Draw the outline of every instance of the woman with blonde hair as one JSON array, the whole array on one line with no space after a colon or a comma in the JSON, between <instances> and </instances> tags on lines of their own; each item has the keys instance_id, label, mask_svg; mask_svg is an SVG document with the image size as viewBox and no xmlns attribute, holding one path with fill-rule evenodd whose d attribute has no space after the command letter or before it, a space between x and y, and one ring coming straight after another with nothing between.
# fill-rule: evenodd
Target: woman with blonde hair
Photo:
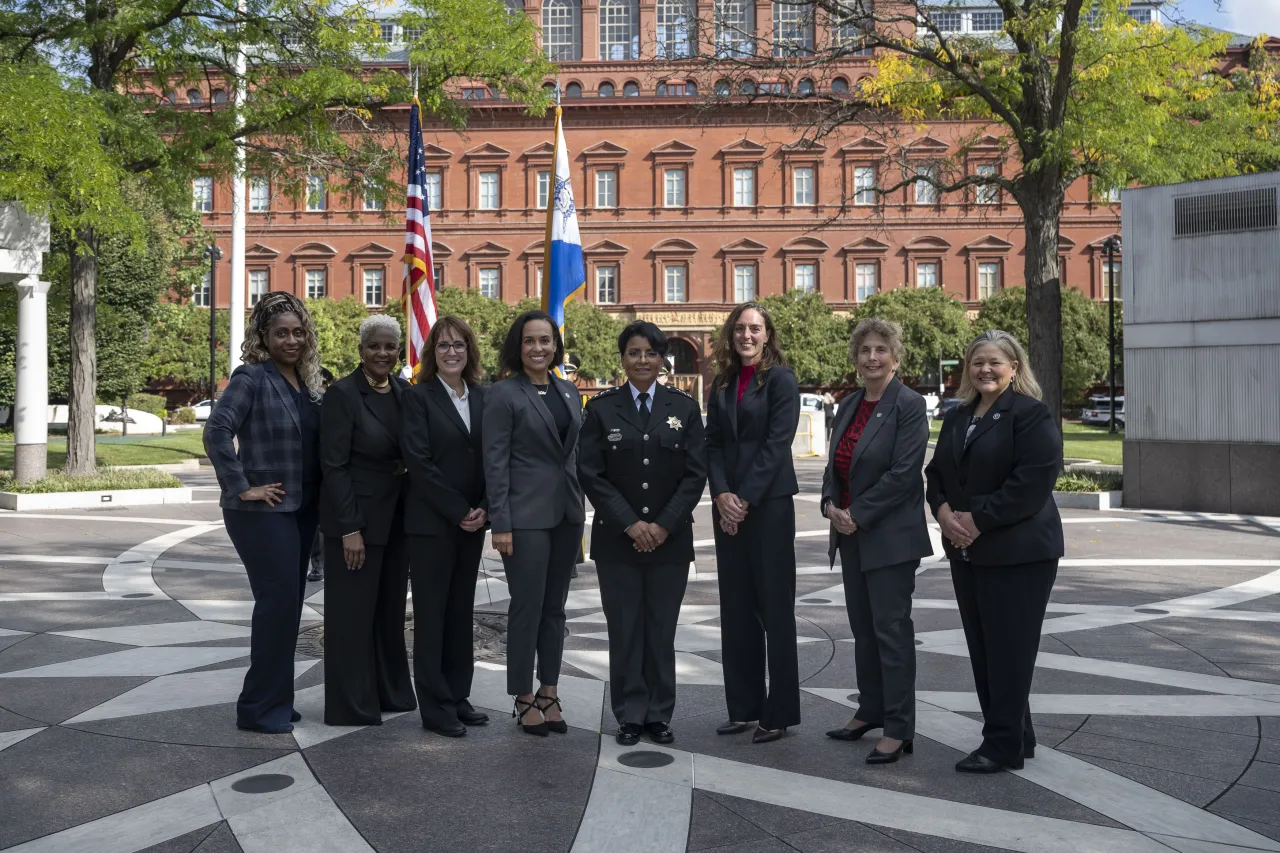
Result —
<instances>
[{"instance_id":1,"label":"woman with blonde hair","mask_svg":"<svg viewBox=\"0 0 1280 853\"><path fill-rule=\"evenodd\" d=\"M311 546L317 529L317 500L321 478L319 458L319 403L321 380L316 331L304 303L292 294L272 291L253 307L242 348L242 364L232 375L205 428L203 442L219 483L225 528L245 566L255 602L252 614L250 664L237 705L237 727L270 734L289 732L300 717L293 710L294 657Z\"/></svg>"},{"instance_id":2,"label":"woman with blonde hair","mask_svg":"<svg viewBox=\"0 0 1280 853\"><path fill-rule=\"evenodd\" d=\"M1051 493L1063 464L1061 438L1021 344L1006 331L992 330L979 334L966 350L959 395L964 404L946 415L933 456L926 469L926 499L941 528L984 722L982 745L955 765L958 772L991 773L1024 767L1024 759L1033 758L1036 741L1028 702L1044 616L1064 547L1061 520Z\"/></svg>"}]
</instances>

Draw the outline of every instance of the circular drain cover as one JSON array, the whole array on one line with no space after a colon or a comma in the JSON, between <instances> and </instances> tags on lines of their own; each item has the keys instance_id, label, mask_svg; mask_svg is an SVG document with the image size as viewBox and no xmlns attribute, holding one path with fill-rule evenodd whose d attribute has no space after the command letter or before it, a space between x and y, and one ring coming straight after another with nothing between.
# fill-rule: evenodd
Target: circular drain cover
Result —
<instances>
[{"instance_id":1,"label":"circular drain cover","mask_svg":"<svg viewBox=\"0 0 1280 853\"><path fill-rule=\"evenodd\" d=\"M1169 611L1156 608L1146 607L1141 607L1139 608L1135 608L1135 612L1140 613L1148 614L1167 615Z\"/></svg>"},{"instance_id":2,"label":"circular drain cover","mask_svg":"<svg viewBox=\"0 0 1280 853\"><path fill-rule=\"evenodd\" d=\"M269 793L285 789L294 784L295 779L289 775L277 774L262 774L243 778L231 784L232 789L240 793L253 794Z\"/></svg>"},{"instance_id":3,"label":"circular drain cover","mask_svg":"<svg viewBox=\"0 0 1280 853\"><path fill-rule=\"evenodd\" d=\"M815 604L827 604L832 602L828 599L820 598L808 598L804 599L800 599L802 603Z\"/></svg>"},{"instance_id":4,"label":"circular drain cover","mask_svg":"<svg viewBox=\"0 0 1280 853\"><path fill-rule=\"evenodd\" d=\"M668 753L646 750L641 750L626 753L619 757L618 761L626 766L637 768L655 768L668 765L674 762L674 757Z\"/></svg>"},{"instance_id":5,"label":"circular drain cover","mask_svg":"<svg viewBox=\"0 0 1280 853\"><path fill-rule=\"evenodd\" d=\"M152 597L152 593L132 593L130 594L126 594L122 596L123 598L132 599Z\"/></svg>"}]
</instances>

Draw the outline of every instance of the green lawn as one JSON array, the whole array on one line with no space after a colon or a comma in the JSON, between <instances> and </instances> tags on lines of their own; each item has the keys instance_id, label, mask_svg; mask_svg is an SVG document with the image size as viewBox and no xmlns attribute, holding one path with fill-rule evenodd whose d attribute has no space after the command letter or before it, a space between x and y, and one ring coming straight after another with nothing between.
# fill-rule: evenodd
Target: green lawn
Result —
<instances>
[{"instance_id":1,"label":"green lawn","mask_svg":"<svg viewBox=\"0 0 1280 853\"><path fill-rule=\"evenodd\" d=\"M205 456L201 431L187 431L163 437L155 436L126 437L111 435L100 435L96 437L96 458L99 465L114 466L143 465L174 463ZM48 462L50 468L59 468L65 463L66 451L66 439L62 436L50 436ZM11 435L0 441L0 470L12 470L13 465L14 445Z\"/></svg>"},{"instance_id":2,"label":"green lawn","mask_svg":"<svg viewBox=\"0 0 1280 853\"><path fill-rule=\"evenodd\" d=\"M1063 421L1064 443L1064 457L1097 460L1104 464L1122 464L1123 432L1111 435L1105 427L1084 426L1078 423ZM943 421L930 419L931 440L936 440Z\"/></svg>"}]
</instances>

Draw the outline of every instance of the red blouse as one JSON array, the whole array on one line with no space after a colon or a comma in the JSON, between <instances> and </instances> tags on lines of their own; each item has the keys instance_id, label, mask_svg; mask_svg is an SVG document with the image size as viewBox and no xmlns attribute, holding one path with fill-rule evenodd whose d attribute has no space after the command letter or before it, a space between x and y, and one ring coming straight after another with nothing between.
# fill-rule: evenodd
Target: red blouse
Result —
<instances>
[{"instance_id":1,"label":"red blouse","mask_svg":"<svg viewBox=\"0 0 1280 853\"><path fill-rule=\"evenodd\" d=\"M835 451L834 466L841 490L839 508L847 509L851 501L848 489L848 479L853 454L860 437L878 402L867 400L864 395L846 431L837 444Z\"/></svg>"},{"instance_id":2,"label":"red blouse","mask_svg":"<svg viewBox=\"0 0 1280 853\"><path fill-rule=\"evenodd\" d=\"M756 365L747 365L741 367L738 374L737 383L737 401L740 402L746 390L754 376L756 369Z\"/></svg>"}]
</instances>

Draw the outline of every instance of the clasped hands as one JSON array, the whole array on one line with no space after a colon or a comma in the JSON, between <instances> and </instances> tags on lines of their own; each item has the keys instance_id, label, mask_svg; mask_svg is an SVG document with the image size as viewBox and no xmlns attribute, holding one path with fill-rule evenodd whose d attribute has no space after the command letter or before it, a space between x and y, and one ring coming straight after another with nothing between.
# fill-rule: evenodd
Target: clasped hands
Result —
<instances>
[{"instance_id":1,"label":"clasped hands","mask_svg":"<svg viewBox=\"0 0 1280 853\"><path fill-rule=\"evenodd\" d=\"M945 502L940 508L937 516L942 535L948 539L955 548L968 548L981 533L977 527L970 512L957 512L952 510Z\"/></svg>"},{"instance_id":2,"label":"clasped hands","mask_svg":"<svg viewBox=\"0 0 1280 853\"><path fill-rule=\"evenodd\" d=\"M642 552L651 552L655 550L665 542L669 535L667 530L656 523L641 521L637 521L627 529L627 533L633 540L633 549Z\"/></svg>"},{"instance_id":3,"label":"clasped hands","mask_svg":"<svg viewBox=\"0 0 1280 853\"><path fill-rule=\"evenodd\" d=\"M739 526L746 518L750 504L733 493L725 492L715 496L715 504L720 516L720 526L727 535L736 535Z\"/></svg>"},{"instance_id":4,"label":"clasped hands","mask_svg":"<svg viewBox=\"0 0 1280 853\"><path fill-rule=\"evenodd\" d=\"M481 508L472 508L459 524L460 528L467 532L475 532L483 528L487 521L487 512Z\"/></svg>"},{"instance_id":5,"label":"clasped hands","mask_svg":"<svg viewBox=\"0 0 1280 853\"><path fill-rule=\"evenodd\" d=\"M857 522L852 517L848 510L839 508L832 503L828 503L826 511L826 516L838 532L843 535L851 535L857 532L858 528Z\"/></svg>"}]
</instances>

